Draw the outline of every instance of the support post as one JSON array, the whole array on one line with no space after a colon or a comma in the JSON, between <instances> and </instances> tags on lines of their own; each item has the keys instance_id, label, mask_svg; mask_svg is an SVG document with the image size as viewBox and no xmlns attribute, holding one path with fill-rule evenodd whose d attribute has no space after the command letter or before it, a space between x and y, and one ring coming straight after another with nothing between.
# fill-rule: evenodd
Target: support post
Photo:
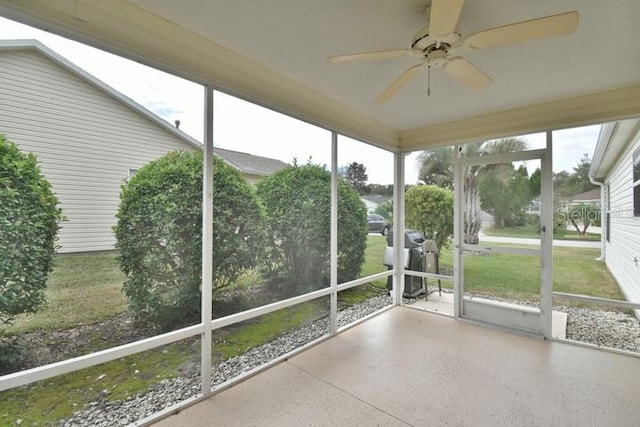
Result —
<instances>
[{"instance_id":1,"label":"support post","mask_svg":"<svg viewBox=\"0 0 640 427\"><path fill-rule=\"evenodd\" d=\"M213 269L213 95L214 91L212 86L205 86L204 109L204 134L203 157L203 188L202 253L201 320L203 331L201 338L201 391L204 396L211 394L211 339L212 335L210 327L212 316L212 291Z\"/></svg>"},{"instance_id":2,"label":"support post","mask_svg":"<svg viewBox=\"0 0 640 427\"><path fill-rule=\"evenodd\" d=\"M546 131L546 152L542 158L541 171L541 204L540 221L542 233L541 238L541 276L540 303L542 328L542 332L545 338L550 339L552 331L553 287L553 180L552 172L553 162L553 137L551 129Z\"/></svg>"},{"instance_id":3,"label":"support post","mask_svg":"<svg viewBox=\"0 0 640 427\"><path fill-rule=\"evenodd\" d=\"M393 227L394 233L393 237L394 257L394 269L392 297L394 305L402 305L402 297L404 290L404 261L403 257L404 249L405 211L404 170L404 165L405 157L404 153L395 152L394 155L394 166Z\"/></svg>"},{"instance_id":4,"label":"support post","mask_svg":"<svg viewBox=\"0 0 640 427\"><path fill-rule=\"evenodd\" d=\"M454 164L454 229L453 244L454 248L453 252L454 272L454 299L453 316L458 319L462 313L462 306L464 290L463 287L463 274L464 270L463 265L463 249L464 238L463 233L464 187L464 170L460 163L460 145L454 146L454 154L453 158Z\"/></svg>"},{"instance_id":5,"label":"support post","mask_svg":"<svg viewBox=\"0 0 640 427\"><path fill-rule=\"evenodd\" d=\"M331 195L330 218L330 284L331 288L330 301L330 333L334 335L337 331L337 282L338 242L338 177L337 173L338 169L338 142L337 144L338 134L334 131L332 132L331 155Z\"/></svg>"}]
</instances>

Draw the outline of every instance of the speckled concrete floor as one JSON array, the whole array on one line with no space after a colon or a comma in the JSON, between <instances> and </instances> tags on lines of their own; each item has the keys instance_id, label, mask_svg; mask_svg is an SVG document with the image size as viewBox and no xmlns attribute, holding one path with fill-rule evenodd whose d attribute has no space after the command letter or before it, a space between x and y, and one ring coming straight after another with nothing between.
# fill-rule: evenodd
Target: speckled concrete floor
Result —
<instances>
[{"instance_id":1,"label":"speckled concrete floor","mask_svg":"<svg viewBox=\"0 0 640 427\"><path fill-rule=\"evenodd\" d=\"M399 307L385 312L270 369L160 422L156 426L407 426L496 426L553 426L637 426L640 422L640 358L631 357L508 333L409 308Z\"/></svg>"}]
</instances>

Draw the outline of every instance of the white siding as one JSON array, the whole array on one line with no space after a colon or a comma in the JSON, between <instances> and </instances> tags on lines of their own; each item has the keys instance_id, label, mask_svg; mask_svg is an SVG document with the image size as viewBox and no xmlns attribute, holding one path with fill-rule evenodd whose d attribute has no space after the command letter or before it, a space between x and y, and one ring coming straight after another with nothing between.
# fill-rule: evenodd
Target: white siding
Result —
<instances>
[{"instance_id":1,"label":"white siding","mask_svg":"<svg viewBox=\"0 0 640 427\"><path fill-rule=\"evenodd\" d=\"M195 149L141 114L35 50L0 50L0 132L22 149L36 154L44 174L51 183L67 219L59 234L60 252L81 252L113 249L115 241L111 228L116 222L115 215L119 201L120 186L128 176L129 169L137 169L149 161L175 149Z\"/></svg>"},{"instance_id":2,"label":"white siding","mask_svg":"<svg viewBox=\"0 0 640 427\"><path fill-rule=\"evenodd\" d=\"M629 301L640 302L640 217L633 217L633 173L632 169L633 153L640 148L640 133L633 136L633 141L625 150L623 154L604 180L610 187L610 207L611 217L610 242L606 242L606 264Z\"/></svg>"}]
</instances>

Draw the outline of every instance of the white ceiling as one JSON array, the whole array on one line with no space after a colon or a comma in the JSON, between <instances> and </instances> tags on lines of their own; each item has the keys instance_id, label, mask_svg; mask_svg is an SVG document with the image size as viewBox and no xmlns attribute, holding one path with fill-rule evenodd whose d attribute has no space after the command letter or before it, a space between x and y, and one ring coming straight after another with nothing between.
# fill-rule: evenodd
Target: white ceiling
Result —
<instances>
[{"instance_id":1,"label":"white ceiling","mask_svg":"<svg viewBox=\"0 0 640 427\"><path fill-rule=\"evenodd\" d=\"M575 10L581 15L577 32L568 36L461 54L494 79L494 83L482 92L471 92L439 69L431 70L431 97L426 97L427 73L421 74L385 105L372 102L403 70L421 61L416 58L400 58L359 63L327 64L327 56L356 52L409 47L413 34L428 23L423 11L429 0L193 0L177 2L173 0L113 0L98 3L84 0L33 1L0 0L0 14L48 29L201 81L213 82L227 91L326 127L396 150L437 143L432 134L442 134L442 141L465 140L513 131L539 130L543 122L553 126L578 125L640 112L640 0L466 0L458 25L463 35L500 25ZM511 115L494 115L508 109ZM579 97L604 92L603 96ZM614 105L599 110L598 104ZM563 104L550 101L573 100ZM626 96L623 104L615 101Z\"/></svg>"},{"instance_id":2,"label":"white ceiling","mask_svg":"<svg viewBox=\"0 0 640 427\"><path fill-rule=\"evenodd\" d=\"M442 69L431 70L431 96L427 98L427 74L423 73L387 104L377 105L372 102L390 83L408 67L421 62L419 58L401 58L360 63L328 64L326 58L332 55L355 52L409 47L413 34L426 25L425 0L339 0L329 1L277 0L191 1L187 7L172 0L131 0L137 5L165 17L267 67L310 87L395 129L404 130L467 117L629 85L640 82L640 1L564 0L467 0L458 24L463 34L515 22L573 10L580 12L580 22L576 34L553 39L547 39L507 47L464 53L474 64L494 79L494 84L480 93L472 92L451 79Z\"/></svg>"}]
</instances>

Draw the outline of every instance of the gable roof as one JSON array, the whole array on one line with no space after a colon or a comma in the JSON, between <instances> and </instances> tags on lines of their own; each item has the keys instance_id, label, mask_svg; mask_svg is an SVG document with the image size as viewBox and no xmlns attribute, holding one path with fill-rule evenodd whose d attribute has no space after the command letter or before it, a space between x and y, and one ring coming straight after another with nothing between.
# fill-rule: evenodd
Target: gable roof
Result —
<instances>
[{"instance_id":1,"label":"gable roof","mask_svg":"<svg viewBox=\"0 0 640 427\"><path fill-rule=\"evenodd\" d=\"M288 166L288 164L282 161L275 159L224 149L214 147L214 153L226 160L230 165L234 166L245 173L262 176L268 176Z\"/></svg>"},{"instance_id":2,"label":"gable roof","mask_svg":"<svg viewBox=\"0 0 640 427\"><path fill-rule=\"evenodd\" d=\"M593 178L600 179L605 178L622 154L628 145L631 144L634 138L640 131L640 118L633 118L614 122L606 123L602 125L597 142L589 172L589 176Z\"/></svg>"},{"instance_id":3,"label":"gable roof","mask_svg":"<svg viewBox=\"0 0 640 427\"><path fill-rule=\"evenodd\" d=\"M568 199L573 202L580 202L587 201L600 200L601 192L600 187L592 190L578 194L570 196Z\"/></svg>"},{"instance_id":4,"label":"gable roof","mask_svg":"<svg viewBox=\"0 0 640 427\"><path fill-rule=\"evenodd\" d=\"M31 39L20 39L18 40L0 40L0 51L15 50L33 50L38 52L108 95L145 117L172 134L179 140L190 147L201 149L203 144L162 118L84 70L38 41ZM287 166L287 164L279 160L262 157L226 149L214 148L214 154L220 156L223 160L243 173L263 176L267 176Z\"/></svg>"}]
</instances>

